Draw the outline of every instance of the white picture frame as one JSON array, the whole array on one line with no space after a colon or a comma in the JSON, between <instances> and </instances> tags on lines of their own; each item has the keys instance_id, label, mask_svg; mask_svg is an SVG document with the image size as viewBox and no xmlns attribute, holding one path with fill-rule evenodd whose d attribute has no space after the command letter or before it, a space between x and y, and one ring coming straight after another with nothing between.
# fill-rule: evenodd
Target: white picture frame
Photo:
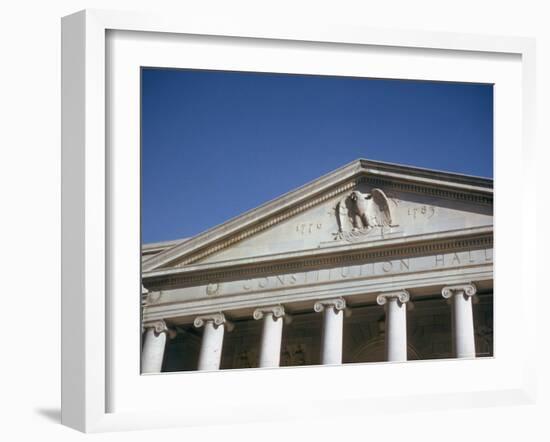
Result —
<instances>
[{"instance_id":1,"label":"white picture frame","mask_svg":"<svg viewBox=\"0 0 550 442\"><path fill-rule=\"evenodd\" d=\"M536 193L525 189L535 189L535 176L527 173L534 158L535 48L533 39L442 33L362 29L333 25L305 25L300 28L281 24L235 22L221 24L197 20L193 17L179 18L121 12L87 10L65 17L62 22L62 144L62 424L87 432L208 424L212 422L247 422L335 414L363 414L376 411L416 408L425 409L495 405L504 402L518 404L533 403L535 394L535 324L531 321L525 323L524 350L519 356L514 379L488 389L462 387L456 392L429 392L422 394L400 390L399 384L376 396L376 404L369 395L338 393L310 398L308 408L302 403L284 408L277 404L239 404L242 413L237 416L231 408L207 414L207 403L198 403L187 409L170 407L162 401L149 409L115 410L109 402L109 394L114 387L109 373L113 358L109 342L111 323L118 320L107 293L109 285L109 245L115 230L109 229L111 205L108 150L109 135L106 131L108 80L105 74L108 61L106 37L109 32L135 32L179 36L217 36L230 42L237 38L259 41L283 42L290 47L294 44L336 44L340 47L375 47L382 52L391 48L437 50L433 53L469 53L480 59L495 54L515 56L521 63L520 120L513 123L520 129L520 150L524 187L514 190L522 200L522 226L517 251L521 257L521 294L516 307L526 315L536 300L535 279L524 258L536 248L535 233L526 229L527 221L535 218ZM209 377L205 383L195 374L194 382L211 385L212 392L202 391L208 397L226 382L263 382L282 377L288 382L299 382L299 370L285 369L277 372L257 370L247 381L242 373L206 373ZM444 371L475 370L487 361L449 361L412 364L410 370L417 373L429 364L437 364ZM320 367L307 370L323 370L323 376L338 378L346 369L346 377L360 376L365 366L358 365L351 367ZM147 377L147 389L162 391L179 375ZM396 365L386 364L377 370L396 371ZM499 255L497 218L497 243L495 262L505 262ZM497 264L496 280L505 273ZM502 178L497 167L496 181Z\"/></svg>"}]
</instances>

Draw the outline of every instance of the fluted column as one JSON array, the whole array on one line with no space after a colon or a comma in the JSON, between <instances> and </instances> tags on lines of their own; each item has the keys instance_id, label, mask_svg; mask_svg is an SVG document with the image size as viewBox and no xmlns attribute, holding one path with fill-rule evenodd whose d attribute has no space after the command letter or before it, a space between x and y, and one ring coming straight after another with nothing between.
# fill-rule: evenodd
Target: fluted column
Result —
<instances>
[{"instance_id":1,"label":"fluted column","mask_svg":"<svg viewBox=\"0 0 550 442\"><path fill-rule=\"evenodd\" d=\"M476 354L472 304L472 298L476 293L477 290L474 284L469 283L459 285L447 286L442 289L442 296L446 299L450 299L452 306L453 347L454 357L461 358L475 358Z\"/></svg>"},{"instance_id":2,"label":"fluted column","mask_svg":"<svg viewBox=\"0 0 550 442\"><path fill-rule=\"evenodd\" d=\"M224 333L226 326L230 332L234 326L225 318L224 313L215 313L217 314L206 315L197 317L194 321L194 326L198 328L205 326L199 354L198 370L218 370L220 367L223 344Z\"/></svg>"},{"instance_id":3,"label":"fluted column","mask_svg":"<svg viewBox=\"0 0 550 442\"><path fill-rule=\"evenodd\" d=\"M406 304L410 298L409 292L402 290L400 291L384 293L377 296L377 304L385 306L386 317L385 322L385 337L386 361L407 361L407 333L406 310Z\"/></svg>"},{"instance_id":4,"label":"fluted column","mask_svg":"<svg viewBox=\"0 0 550 442\"><path fill-rule=\"evenodd\" d=\"M342 364L343 322L344 310L346 307L346 301L342 298L333 299L320 301L314 304L314 311L318 313L323 312L323 324L321 354L321 362L323 365L336 364Z\"/></svg>"},{"instance_id":5,"label":"fluted column","mask_svg":"<svg viewBox=\"0 0 550 442\"><path fill-rule=\"evenodd\" d=\"M147 324L144 326L145 332L144 342L141 355L141 373L160 373L161 371L164 356L167 334L171 337L175 336L175 332L169 329L164 321L162 320Z\"/></svg>"},{"instance_id":6,"label":"fluted column","mask_svg":"<svg viewBox=\"0 0 550 442\"><path fill-rule=\"evenodd\" d=\"M281 342L282 338L283 319L285 315L285 311L283 306L279 305L275 306L258 308L254 311L253 316L255 320L259 320L263 319L262 333L259 360L259 367L278 367L280 363Z\"/></svg>"}]
</instances>

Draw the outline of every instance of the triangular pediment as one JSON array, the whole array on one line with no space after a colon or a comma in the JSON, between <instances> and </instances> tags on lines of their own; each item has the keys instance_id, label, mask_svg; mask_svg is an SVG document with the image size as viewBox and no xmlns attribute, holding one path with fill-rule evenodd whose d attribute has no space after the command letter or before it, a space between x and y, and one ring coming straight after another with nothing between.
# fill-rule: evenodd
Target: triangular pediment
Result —
<instances>
[{"instance_id":1,"label":"triangular pediment","mask_svg":"<svg viewBox=\"0 0 550 442\"><path fill-rule=\"evenodd\" d=\"M143 260L143 268L145 272L163 269L180 268L197 264L209 264L292 253L304 251L340 249L347 244L356 244L413 238L425 235L489 227L493 225L493 182L488 179L365 160L357 160L335 171L231 220L185 241L176 242ZM350 197L353 191L356 196Z\"/></svg>"}]
</instances>

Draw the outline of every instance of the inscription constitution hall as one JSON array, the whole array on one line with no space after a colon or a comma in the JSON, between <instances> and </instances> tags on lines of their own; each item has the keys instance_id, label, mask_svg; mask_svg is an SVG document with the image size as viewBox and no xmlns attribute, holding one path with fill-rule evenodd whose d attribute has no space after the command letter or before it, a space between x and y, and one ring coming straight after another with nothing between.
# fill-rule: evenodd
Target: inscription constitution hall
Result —
<instances>
[{"instance_id":1,"label":"inscription constitution hall","mask_svg":"<svg viewBox=\"0 0 550 442\"><path fill-rule=\"evenodd\" d=\"M205 290L208 295L237 292L241 289L245 291L255 290L272 289L293 285L304 285L317 283L369 277L395 273L416 272L430 269L459 267L465 264L472 264L492 262L492 249L479 250L451 253L419 258L405 258L330 269L313 270L308 272L285 274L270 276L248 280L237 285L230 283L211 283L207 285Z\"/></svg>"}]
</instances>

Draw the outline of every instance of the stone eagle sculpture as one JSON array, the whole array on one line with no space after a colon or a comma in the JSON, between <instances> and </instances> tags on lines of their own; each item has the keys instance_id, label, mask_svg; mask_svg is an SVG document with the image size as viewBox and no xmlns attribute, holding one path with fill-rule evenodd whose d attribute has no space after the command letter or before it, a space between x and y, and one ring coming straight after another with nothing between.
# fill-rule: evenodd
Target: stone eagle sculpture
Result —
<instances>
[{"instance_id":1,"label":"stone eagle sculpture","mask_svg":"<svg viewBox=\"0 0 550 442\"><path fill-rule=\"evenodd\" d=\"M375 188L369 193L363 193L359 191L354 191L338 202L336 211L338 216L339 232L345 232L345 221L347 217L353 226L352 231L368 229L375 227L389 227L394 225L392 214L388 198L381 189Z\"/></svg>"}]
</instances>

